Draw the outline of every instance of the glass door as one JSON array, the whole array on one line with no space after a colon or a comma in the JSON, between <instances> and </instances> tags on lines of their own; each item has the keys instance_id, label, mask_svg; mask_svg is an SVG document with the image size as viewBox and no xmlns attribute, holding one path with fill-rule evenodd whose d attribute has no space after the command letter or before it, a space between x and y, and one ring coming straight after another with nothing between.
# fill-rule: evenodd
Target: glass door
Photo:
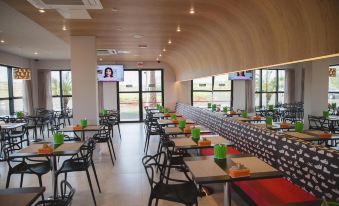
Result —
<instances>
[{"instance_id":1,"label":"glass door","mask_svg":"<svg viewBox=\"0 0 339 206\"><path fill-rule=\"evenodd\" d=\"M142 121L145 117L144 106L156 106L156 104L163 104L163 73L162 69L144 69L142 70L124 70L124 81L118 83L118 108L120 112L120 121L125 122L129 122Z\"/></svg>"},{"instance_id":2,"label":"glass door","mask_svg":"<svg viewBox=\"0 0 339 206\"><path fill-rule=\"evenodd\" d=\"M140 119L140 97L139 92L140 94L139 81L139 71L131 70L125 70L124 73L124 80L123 82L119 82L119 94L118 94L120 117L120 121L139 121Z\"/></svg>"}]
</instances>

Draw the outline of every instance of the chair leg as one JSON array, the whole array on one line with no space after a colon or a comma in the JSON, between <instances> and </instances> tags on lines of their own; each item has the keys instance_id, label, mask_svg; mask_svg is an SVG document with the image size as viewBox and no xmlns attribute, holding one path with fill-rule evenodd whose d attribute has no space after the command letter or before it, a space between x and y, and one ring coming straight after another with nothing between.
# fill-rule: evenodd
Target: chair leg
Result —
<instances>
[{"instance_id":1,"label":"chair leg","mask_svg":"<svg viewBox=\"0 0 339 206\"><path fill-rule=\"evenodd\" d=\"M23 182L24 173L21 173L20 184L20 188L22 188Z\"/></svg>"},{"instance_id":2,"label":"chair leg","mask_svg":"<svg viewBox=\"0 0 339 206\"><path fill-rule=\"evenodd\" d=\"M114 157L115 161L116 160L116 156L113 143L112 139L110 138L109 140L111 144Z\"/></svg>"},{"instance_id":3,"label":"chair leg","mask_svg":"<svg viewBox=\"0 0 339 206\"><path fill-rule=\"evenodd\" d=\"M99 192L100 193L101 193L101 189L99 183L96 171L95 166L92 160L92 167L95 177Z\"/></svg>"},{"instance_id":4,"label":"chair leg","mask_svg":"<svg viewBox=\"0 0 339 206\"><path fill-rule=\"evenodd\" d=\"M86 169L86 173L87 177L91 192L92 196L95 206L97 205L96 202L95 196L93 190L91 181L88 169Z\"/></svg>"},{"instance_id":5,"label":"chair leg","mask_svg":"<svg viewBox=\"0 0 339 206\"><path fill-rule=\"evenodd\" d=\"M121 133L119 123L117 124L119 133L120 141L121 139Z\"/></svg>"},{"instance_id":6,"label":"chair leg","mask_svg":"<svg viewBox=\"0 0 339 206\"><path fill-rule=\"evenodd\" d=\"M152 196L150 196L148 204L148 206L151 206L152 204L153 199Z\"/></svg>"},{"instance_id":7,"label":"chair leg","mask_svg":"<svg viewBox=\"0 0 339 206\"><path fill-rule=\"evenodd\" d=\"M113 165L114 167L114 162L112 153L110 144L110 140L108 138L107 140L107 144L109 151L111 159Z\"/></svg>"},{"instance_id":8,"label":"chair leg","mask_svg":"<svg viewBox=\"0 0 339 206\"><path fill-rule=\"evenodd\" d=\"M64 180L67 181L67 172L65 172L65 176ZM64 191L66 194L66 183L64 186ZM62 195L63 195L63 194L62 193Z\"/></svg>"},{"instance_id":9,"label":"chair leg","mask_svg":"<svg viewBox=\"0 0 339 206\"><path fill-rule=\"evenodd\" d=\"M170 172L171 168L169 167L172 165L169 165L167 175L168 179L170 177ZM168 180L167 178L166 180L166 184L168 184Z\"/></svg>"},{"instance_id":10,"label":"chair leg","mask_svg":"<svg viewBox=\"0 0 339 206\"><path fill-rule=\"evenodd\" d=\"M38 175L39 185L41 187L43 187L42 183L42 179L41 175ZM42 200L44 200L44 196L42 192L41 198L42 196Z\"/></svg>"},{"instance_id":11,"label":"chair leg","mask_svg":"<svg viewBox=\"0 0 339 206\"><path fill-rule=\"evenodd\" d=\"M146 148L146 155L147 155L150 141L150 137L151 135L149 133L147 140L148 138Z\"/></svg>"},{"instance_id":12,"label":"chair leg","mask_svg":"<svg viewBox=\"0 0 339 206\"><path fill-rule=\"evenodd\" d=\"M54 188L53 194L54 192L54 197L57 197L57 192L58 178L58 174L55 174L55 184L53 190Z\"/></svg>"},{"instance_id":13,"label":"chair leg","mask_svg":"<svg viewBox=\"0 0 339 206\"><path fill-rule=\"evenodd\" d=\"M158 203L159 199L156 199L155 205L158 206Z\"/></svg>"},{"instance_id":14,"label":"chair leg","mask_svg":"<svg viewBox=\"0 0 339 206\"><path fill-rule=\"evenodd\" d=\"M11 173L8 173L7 178L6 184L6 188L8 188L10 183L11 175Z\"/></svg>"}]
</instances>

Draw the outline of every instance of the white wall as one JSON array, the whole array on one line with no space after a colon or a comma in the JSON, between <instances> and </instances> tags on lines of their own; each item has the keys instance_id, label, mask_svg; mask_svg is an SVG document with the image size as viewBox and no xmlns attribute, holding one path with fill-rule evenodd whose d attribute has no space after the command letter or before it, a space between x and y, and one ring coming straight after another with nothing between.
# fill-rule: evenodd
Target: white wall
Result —
<instances>
[{"instance_id":1,"label":"white wall","mask_svg":"<svg viewBox=\"0 0 339 206\"><path fill-rule=\"evenodd\" d=\"M238 109L245 110L246 106L246 102L245 87L245 82L244 80L238 81L233 81L233 107L234 109Z\"/></svg>"},{"instance_id":2,"label":"white wall","mask_svg":"<svg viewBox=\"0 0 339 206\"><path fill-rule=\"evenodd\" d=\"M30 60L27 58L26 58L11 54L1 51L0 52L0 64L5 65L17 67L21 67L30 68Z\"/></svg>"},{"instance_id":3,"label":"white wall","mask_svg":"<svg viewBox=\"0 0 339 206\"><path fill-rule=\"evenodd\" d=\"M175 88L177 102L179 102L191 105L191 81L179 81L174 84Z\"/></svg>"}]
</instances>

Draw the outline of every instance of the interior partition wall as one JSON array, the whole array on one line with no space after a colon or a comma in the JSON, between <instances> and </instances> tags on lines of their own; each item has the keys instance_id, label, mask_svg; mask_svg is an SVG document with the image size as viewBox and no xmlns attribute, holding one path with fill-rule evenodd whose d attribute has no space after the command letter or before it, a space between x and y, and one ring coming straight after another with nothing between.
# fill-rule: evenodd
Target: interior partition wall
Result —
<instances>
[{"instance_id":1,"label":"interior partition wall","mask_svg":"<svg viewBox=\"0 0 339 206\"><path fill-rule=\"evenodd\" d=\"M2 65L0 65L0 115L6 115L13 114L18 111L23 111L23 80L14 79L13 76L13 69L14 67Z\"/></svg>"},{"instance_id":2,"label":"interior partition wall","mask_svg":"<svg viewBox=\"0 0 339 206\"><path fill-rule=\"evenodd\" d=\"M120 113L120 122L138 122L142 121L145 117L145 113L144 106L156 106L156 104L160 104L164 105L163 73L163 69L129 69L124 71L124 81L118 83L118 90L117 94L118 104L118 109Z\"/></svg>"}]
</instances>

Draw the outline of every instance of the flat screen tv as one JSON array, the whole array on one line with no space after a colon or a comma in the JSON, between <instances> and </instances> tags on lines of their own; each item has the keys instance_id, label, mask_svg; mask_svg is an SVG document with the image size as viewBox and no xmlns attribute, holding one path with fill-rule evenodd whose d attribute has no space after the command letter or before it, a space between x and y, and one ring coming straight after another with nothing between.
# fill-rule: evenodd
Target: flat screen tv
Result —
<instances>
[{"instance_id":1,"label":"flat screen tv","mask_svg":"<svg viewBox=\"0 0 339 206\"><path fill-rule=\"evenodd\" d=\"M124 81L124 69L123 65L98 65L97 70L97 77L98 81L109 82L113 82Z\"/></svg>"},{"instance_id":2,"label":"flat screen tv","mask_svg":"<svg viewBox=\"0 0 339 206\"><path fill-rule=\"evenodd\" d=\"M253 75L252 71L241 71L239 72L229 73L229 80L251 80L253 79Z\"/></svg>"}]
</instances>

